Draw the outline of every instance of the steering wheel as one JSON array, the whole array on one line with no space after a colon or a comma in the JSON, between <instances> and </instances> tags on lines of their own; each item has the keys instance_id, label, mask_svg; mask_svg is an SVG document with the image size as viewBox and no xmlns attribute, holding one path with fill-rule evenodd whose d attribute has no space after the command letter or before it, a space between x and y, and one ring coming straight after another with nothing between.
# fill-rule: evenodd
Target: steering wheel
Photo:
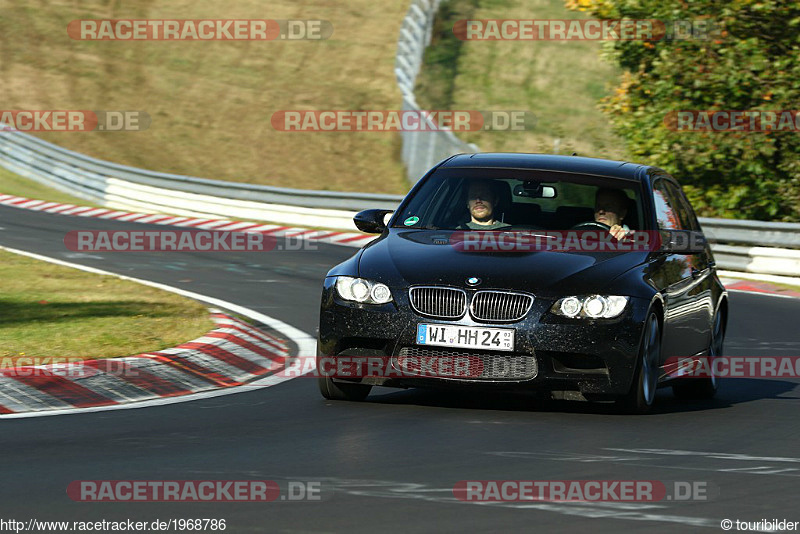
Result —
<instances>
[{"instance_id":1,"label":"steering wheel","mask_svg":"<svg viewBox=\"0 0 800 534\"><path fill-rule=\"evenodd\" d=\"M606 224L594 221L589 221L587 222L583 222L573 226L571 229L594 228L600 228L606 230L610 230L610 226Z\"/></svg>"}]
</instances>

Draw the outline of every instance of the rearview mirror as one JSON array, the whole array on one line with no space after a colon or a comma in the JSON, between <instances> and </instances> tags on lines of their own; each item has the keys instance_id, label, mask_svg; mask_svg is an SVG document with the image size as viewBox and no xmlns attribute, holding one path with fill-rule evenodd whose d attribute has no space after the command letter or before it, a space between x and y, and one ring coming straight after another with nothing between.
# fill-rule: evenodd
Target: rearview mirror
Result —
<instances>
[{"instance_id":1,"label":"rearview mirror","mask_svg":"<svg viewBox=\"0 0 800 534\"><path fill-rule=\"evenodd\" d=\"M370 209L359 212L355 215L353 220L357 228L362 231L368 233L382 233L387 227L387 215L388 215L394 212L391 210L379 209Z\"/></svg>"},{"instance_id":2,"label":"rearview mirror","mask_svg":"<svg viewBox=\"0 0 800 534\"><path fill-rule=\"evenodd\" d=\"M531 181L527 181L514 187L513 192L514 196L533 198L555 198L557 195L556 189L552 186L544 185L539 182Z\"/></svg>"}]
</instances>

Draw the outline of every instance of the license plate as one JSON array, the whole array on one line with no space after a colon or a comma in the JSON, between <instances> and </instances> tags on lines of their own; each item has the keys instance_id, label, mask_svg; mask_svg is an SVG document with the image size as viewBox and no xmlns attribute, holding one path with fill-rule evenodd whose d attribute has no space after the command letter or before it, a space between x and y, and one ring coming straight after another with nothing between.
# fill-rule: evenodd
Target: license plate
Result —
<instances>
[{"instance_id":1,"label":"license plate","mask_svg":"<svg viewBox=\"0 0 800 534\"><path fill-rule=\"evenodd\" d=\"M515 329L474 327L436 324L418 324L416 341L420 345L430 345L460 348L471 348L504 351L513 351Z\"/></svg>"}]
</instances>

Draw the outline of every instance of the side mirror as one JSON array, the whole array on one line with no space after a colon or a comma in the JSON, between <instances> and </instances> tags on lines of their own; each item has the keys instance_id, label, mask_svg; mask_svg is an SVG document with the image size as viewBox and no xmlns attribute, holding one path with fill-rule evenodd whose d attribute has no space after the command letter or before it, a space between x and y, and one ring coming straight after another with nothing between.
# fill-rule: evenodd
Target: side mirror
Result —
<instances>
[{"instance_id":1,"label":"side mirror","mask_svg":"<svg viewBox=\"0 0 800 534\"><path fill-rule=\"evenodd\" d=\"M359 212L355 215L353 220L357 228L363 232L380 234L387 228L385 219L387 214L393 213L393 210L377 209L370 209Z\"/></svg>"},{"instance_id":2,"label":"side mirror","mask_svg":"<svg viewBox=\"0 0 800 534\"><path fill-rule=\"evenodd\" d=\"M661 242L660 251L672 254L683 254L688 255L700 253L706 249L707 241L703 233L701 232L685 230L660 230Z\"/></svg>"}]
</instances>

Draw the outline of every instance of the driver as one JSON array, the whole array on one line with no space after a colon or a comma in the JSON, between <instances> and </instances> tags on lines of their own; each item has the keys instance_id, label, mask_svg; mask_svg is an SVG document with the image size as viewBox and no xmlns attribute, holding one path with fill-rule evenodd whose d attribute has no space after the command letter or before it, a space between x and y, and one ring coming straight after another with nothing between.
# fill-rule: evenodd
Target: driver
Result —
<instances>
[{"instance_id":1,"label":"driver","mask_svg":"<svg viewBox=\"0 0 800 534\"><path fill-rule=\"evenodd\" d=\"M627 225L621 224L627 213L627 207L630 201L628 196L621 190L608 188L599 188L595 196L594 218L595 222L601 223L610 227L609 232L618 240L625 238L630 231Z\"/></svg>"},{"instance_id":2,"label":"driver","mask_svg":"<svg viewBox=\"0 0 800 534\"><path fill-rule=\"evenodd\" d=\"M489 230L504 228L511 225L495 220L493 212L498 203L499 198L496 190L493 186L495 182L488 180L471 180L469 183L467 199L467 206L470 214L471 220L459 226L458 229Z\"/></svg>"}]
</instances>

